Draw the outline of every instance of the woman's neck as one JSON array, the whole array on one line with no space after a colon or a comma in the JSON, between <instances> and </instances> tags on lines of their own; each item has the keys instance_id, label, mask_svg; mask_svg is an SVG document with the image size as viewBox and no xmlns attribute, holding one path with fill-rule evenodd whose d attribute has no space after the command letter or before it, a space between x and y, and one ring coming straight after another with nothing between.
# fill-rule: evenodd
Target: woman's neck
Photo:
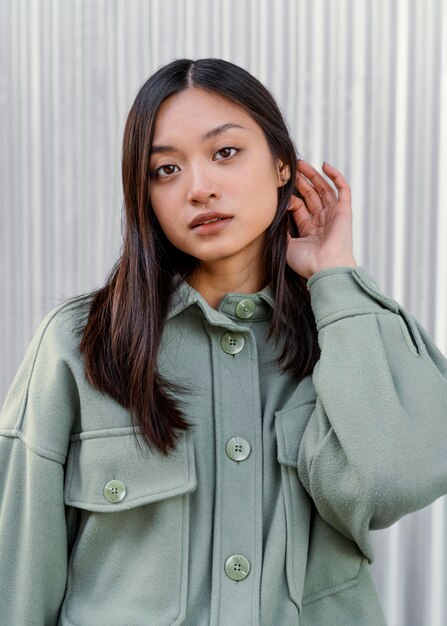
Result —
<instances>
[{"instance_id":1,"label":"woman's neck","mask_svg":"<svg viewBox=\"0 0 447 626\"><path fill-rule=\"evenodd\" d=\"M253 264L243 268L235 268L221 260L216 263L201 263L199 267L185 279L189 284L200 293L212 308L217 308L225 294L229 292L248 293L255 293L265 287L265 282L262 277L259 264Z\"/></svg>"}]
</instances>

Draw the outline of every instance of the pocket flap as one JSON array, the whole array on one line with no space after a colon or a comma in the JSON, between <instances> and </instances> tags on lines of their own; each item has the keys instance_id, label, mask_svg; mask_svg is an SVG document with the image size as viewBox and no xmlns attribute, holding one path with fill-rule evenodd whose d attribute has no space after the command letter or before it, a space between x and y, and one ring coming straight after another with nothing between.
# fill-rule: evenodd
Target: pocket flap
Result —
<instances>
[{"instance_id":1,"label":"pocket flap","mask_svg":"<svg viewBox=\"0 0 447 626\"><path fill-rule=\"evenodd\" d=\"M123 428L110 431L100 431L92 433L82 433L71 443L68 456L64 498L65 504L92 511L105 512L120 511L191 492L196 488L197 484L193 442L189 433L181 433L177 440L176 448L167 456L162 455L159 451L151 450L142 442L143 451L139 447L132 428ZM117 481L119 489L117 497L118 501L111 501L110 481Z\"/></svg>"},{"instance_id":2,"label":"pocket flap","mask_svg":"<svg viewBox=\"0 0 447 626\"><path fill-rule=\"evenodd\" d=\"M289 407L285 409L275 412L275 426L277 439L278 457L278 463L296 468L299 448L302 436L309 419L315 407L315 402L307 402L297 406Z\"/></svg>"}]
</instances>

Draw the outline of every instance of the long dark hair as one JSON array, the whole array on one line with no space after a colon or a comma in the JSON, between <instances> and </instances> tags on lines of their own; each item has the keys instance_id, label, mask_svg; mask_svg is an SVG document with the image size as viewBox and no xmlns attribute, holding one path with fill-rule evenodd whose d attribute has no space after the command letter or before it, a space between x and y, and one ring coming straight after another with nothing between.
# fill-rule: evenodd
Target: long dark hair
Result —
<instances>
[{"instance_id":1,"label":"long dark hair","mask_svg":"<svg viewBox=\"0 0 447 626\"><path fill-rule=\"evenodd\" d=\"M278 188L278 201L276 215L265 234L262 267L265 284L270 283L276 297L267 337L279 351L278 365L284 370L291 370L298 381L311 373L320 354L315 323L305 277L301 277L286 264L287 229L294 236L298 236L297 228L286 207L292 193L299 195L295 188L295 177L297 153L280 110L267 88L243 68L222 59L205 58L200 60L178 59L158 69L141 87L128 115L124 131L122 157L122 175L125 211L124 233L120 257L112 269L104 286L88 294L89 305L87 321L83 327L79 348L84 357L86 378L91 385L112 397L130 411L133 424L147 444L167 454L174 448L178 433L192 428L181 409L181 393L187 393L186 389L161 376L157 370L157 356L171 298L177 284L197 267L198 260L174 247L163 233L153 211L149 197L150 183L149 164L156 116L160 106L167 97L194 86L205 88L221 94L244 108L263 130L273 158L289 166L291 175L287 183Z\"/></svg>"}]
</instances>

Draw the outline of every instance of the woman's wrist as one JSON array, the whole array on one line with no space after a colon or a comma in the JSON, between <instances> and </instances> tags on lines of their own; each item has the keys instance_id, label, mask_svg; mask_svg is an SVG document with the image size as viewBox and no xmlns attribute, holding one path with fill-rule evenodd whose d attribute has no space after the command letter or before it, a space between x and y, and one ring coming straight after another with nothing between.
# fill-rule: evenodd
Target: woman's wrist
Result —
<instances>
[{"instance_id":1,"label":"woman's wrist","mask_svg":"<svg viewBox=\"0 0 447 626\"><path fill-rule=\"evenodd\" d=\"M353 268L358 266L358 265L353 257L349 257L344 259L342 258L329 261L318 264L316 267L312 268L312 273L306 278L308 279L315 274L320 271L327 269L338 267L351 267Z\"/></svg>"}]
</instances>

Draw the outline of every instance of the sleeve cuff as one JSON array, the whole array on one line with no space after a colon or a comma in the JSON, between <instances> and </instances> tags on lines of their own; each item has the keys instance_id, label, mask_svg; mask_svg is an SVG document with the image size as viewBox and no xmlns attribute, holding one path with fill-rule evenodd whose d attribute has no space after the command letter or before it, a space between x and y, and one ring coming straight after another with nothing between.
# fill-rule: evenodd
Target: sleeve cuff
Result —
<instances>
[{"instance_id":1,"label":"sleeve cuff","mask_svg":"<svg viewBox=\"0 0 447 626\"><path fill-rule=\"evenodd\" d=\"M353 268L348 266L339 266L325 269L312 275L307 282L307 286L310 292L311 306L315 317L318 330L322 327L340 318L358 314L382 312L384 307L395 313L399 313L399 304L395 301L382 293L365 266L358 266Z\"/></svg>"}]
</instances>

